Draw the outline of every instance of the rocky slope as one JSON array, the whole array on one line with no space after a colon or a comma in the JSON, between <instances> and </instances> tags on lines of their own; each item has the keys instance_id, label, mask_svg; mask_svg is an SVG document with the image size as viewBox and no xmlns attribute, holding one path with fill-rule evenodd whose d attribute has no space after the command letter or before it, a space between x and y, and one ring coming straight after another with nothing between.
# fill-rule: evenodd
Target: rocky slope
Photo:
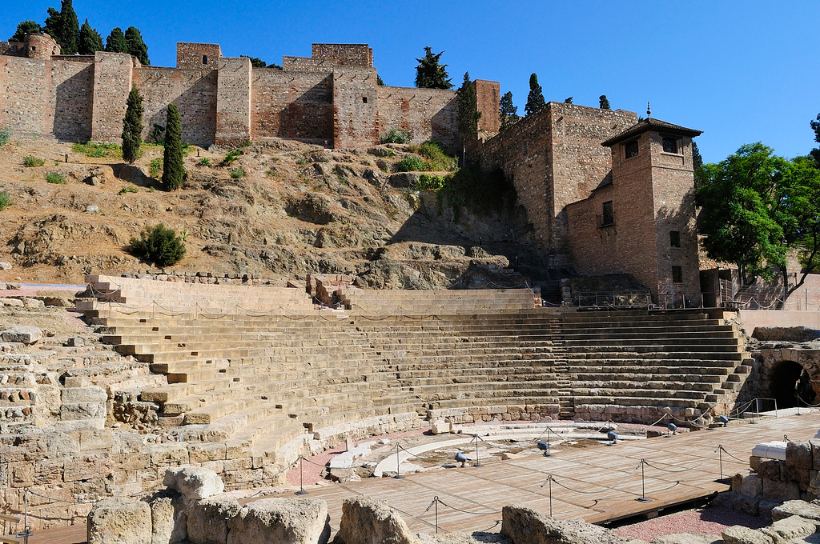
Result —
<instances>
[{"instance_id":1,"label":"rocky slope","mask_svg":"<svg viewBox=\"0 0 820 544\"><path fill-rule=\"evenodd\" d=\"M0 281L23 280L78 282L90 271L117 273L149 268L127 253L124 246L145 227L163 223L187 234L187 255L173 270L222 274L250 274L277 279L303 279L309 272L356 274L363 285L379 288L426 288L460 286L521 286L522 278L506 269L511 262L528 261L533 252L528 242L526 221L514 210L473 213L463 208L457 213L434 193L412 190L414 174L395 174L395 164L413 151L406 145L390 144L359 151L334 151L295 142L247 146L232 164L221 164L230 150L190 148L185 161L189 178L184 189L168 194L151 175L151 164L161 158L162 147L148 146L135 166L123 164L116 151L85 153L70 144L42 141L13 141L0 148L0 192L8 192L12 204L0 213L0 261L9 261L15 268L0 272ZM65 184L48 183L45 176L52 171L62 175ZM45 160L42 166L24 166L27 155Z\"/></svg>"}]
</instances>

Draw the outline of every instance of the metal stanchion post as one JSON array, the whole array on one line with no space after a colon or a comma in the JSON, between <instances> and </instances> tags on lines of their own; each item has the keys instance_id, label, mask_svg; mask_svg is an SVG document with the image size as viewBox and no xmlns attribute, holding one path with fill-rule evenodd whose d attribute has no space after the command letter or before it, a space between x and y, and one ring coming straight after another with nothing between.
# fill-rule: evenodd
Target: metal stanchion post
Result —
<instances>
[{"instance_id":1,"label":"metal stanchion post","mask_svg":"<svg viewBox=\"0 0 820 544\"><path fill-rule=\"evenodd\" d=\"M720 480L724 479L723 478L722 460L723 446L719 444L718 448L719 462L719 472Z\"/></svg>"},{"instance_id":2,"label":"metal stanchion post","mask_svg":"<svg viewBox=\"0 0 820 544\"><path fill-rule=\"evenodd\" d=\"M635 500L642 502L648 502L648 499L645 494L645 467L646 461L642 458L640 461L642 490L641 497Z\"/></svg>"},{"instance_id":3,"label":"metal stanchion post","mask_svg":"<svg viewBox=\"0 0 820 544\"><path fill-rule=\"evenodd\" d=\"M479 436L476 434L473 439L474 439L475 443L476 458L474 466L477 467L481 466L480 465L479 452Z\"/></svg>"},{"instance_id":4,"label":"metal stanchion post","mask_svg":"<svg viewBox=\"0 0 820 544\"><path fill-rule=\"evenodd\" d=\"M298 492L296 492L296 495L304 495L308 493L304 490L303 483L303 467L304 457L300 455L299 459L300 467L299 465L300 475L300 488Z\"/></svg>"},{"instance_id":5,"label":"metal stanchion post","mask_svg":"<svg viewBox=\"0 0 820 544\"><path fill-rule=\"evenodd\" d=\"M434 496L434 505L435 527L435 533L438 533L438 504L439 500L438 496Z\"/></svg>"},{"instance_id":6,"label":"metal stanchion post","mask_svg":"<svg viewBox=\"0 0 820 544\"><path fill-rule=\"evenodd\" d=\"M549 514L551 518L553 515L552 488L552 483L553 477L550 473L548 476L548 485L549 507Z\"/></svg>"},{"instance_id":7,"label":"metal stanchion post","mask_svg":"<svg viewBox=\"0 0 820 544\"><path fill-rule=\"evenodd\" d=\"M401 479L400 469L400 465L399 450L400 446L398 442L396 445L396 463L397 465L396 470L396 474L395 479Z\"/></svg>"}]
</instances>

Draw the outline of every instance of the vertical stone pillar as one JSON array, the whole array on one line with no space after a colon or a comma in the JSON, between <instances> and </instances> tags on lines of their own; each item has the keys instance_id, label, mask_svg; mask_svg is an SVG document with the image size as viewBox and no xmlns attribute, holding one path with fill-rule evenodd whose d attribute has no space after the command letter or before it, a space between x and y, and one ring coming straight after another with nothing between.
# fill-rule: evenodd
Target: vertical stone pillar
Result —
<instances>
[{"instance_id":1,"label":"vertical stone pillar","mask_svg":"<svg viewBox=\"0 0 820 544\"><path fill-rule=\"evenodd\" d=\"M122 122L125 114L128 95L131 89L134 67L137 62L130 54L120 53L96 52L94 63L94 80L92 114L91 139L95 141L120 142L122 129Z\"/></svg>"},{"instance_id":2,"label":"vertical stone pillar","mask_svg":"<svg viewBox=\"0 0 820 544\"><path fill-rule=\"evenodd\" d=\"M252 68L249 58L220 58L218 66L216 128L215 140L217 144L239 144L252 139L251 126L251 80Z\"/></svg>"}]
</instances>

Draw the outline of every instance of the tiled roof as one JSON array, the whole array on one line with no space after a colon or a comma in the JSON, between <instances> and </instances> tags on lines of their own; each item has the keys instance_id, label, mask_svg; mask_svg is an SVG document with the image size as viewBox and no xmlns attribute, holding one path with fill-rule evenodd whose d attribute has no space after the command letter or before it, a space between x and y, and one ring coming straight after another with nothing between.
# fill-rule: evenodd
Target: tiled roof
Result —
<instances>
[{"instance_id":1,"label":"tiled roof","mask_svg":"<svg viewBox=\"0 0 820 544\"><path fill-rule=\"evenodd\" d=\"M650 118L645 118L619 134L603 142L602 145L611 147L613 145L649 130L653 130L692 137L700 135L702 131L697 130L666 122L658 119Z\"/></svg>"}]
</instances>

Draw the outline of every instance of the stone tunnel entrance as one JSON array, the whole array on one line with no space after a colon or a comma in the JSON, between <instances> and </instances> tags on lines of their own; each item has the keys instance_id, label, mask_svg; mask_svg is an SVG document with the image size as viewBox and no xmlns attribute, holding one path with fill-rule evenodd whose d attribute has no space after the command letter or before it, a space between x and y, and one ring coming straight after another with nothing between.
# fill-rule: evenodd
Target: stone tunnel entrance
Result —
<instances>
[{"instance_id":1,"label":"stone tunnel entrance","mask_svg":"<svg viewBox=\"0 0 820 544\"><path fill-rule=\"evenodd\" d=\"M778 409L788 408L810 404L816 404L816 396L808 373L803 366L796 362L787 360L779 363L772 370L770 381L770 396L776 400Z\"/></svg>"}]
</instances>

